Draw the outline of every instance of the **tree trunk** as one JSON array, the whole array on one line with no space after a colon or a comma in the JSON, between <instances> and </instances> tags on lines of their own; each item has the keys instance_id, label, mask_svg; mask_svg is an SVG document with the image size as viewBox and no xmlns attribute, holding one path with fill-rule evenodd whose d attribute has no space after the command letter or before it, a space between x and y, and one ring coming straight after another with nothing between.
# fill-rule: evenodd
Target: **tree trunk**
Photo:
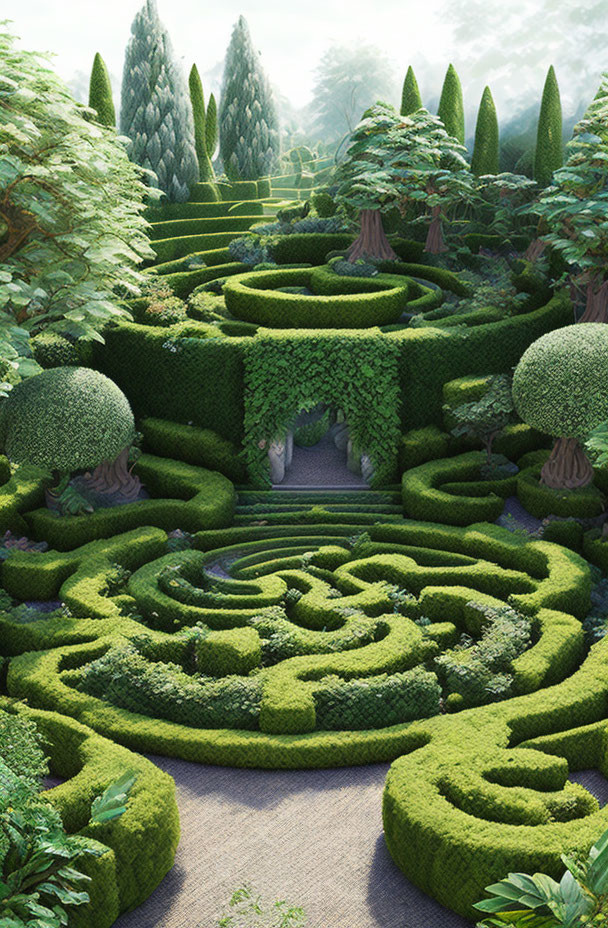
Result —
<instances>
[{"instance_id":1,"label":"tree trunk","mask_svg":"<svg viewBox=\"0 0 608 928\"><path fill-rule=\"evenodd\" d=\"M138 477L132 474L128 466L129 445L127 446L114 461L103 461L92 473L86 472L83 481L83 486L94 491L111 497L118 502L134 501L139 497L141 490L141 482Z\"/></svg>"},{"instance_id":2,"label":"tree trunk","mask_svg":"<svg viewBox=\"0 0 608 928\"><path fill-rule=\"evenodd\" d=\"M353 263L360 258L368 258L384 260L400 260L392 248L383 229L380 210L374 209L363 209L360 214L360 234L347 251L347 259Z\"/></svg>"},{"instance_id":3,"label":"tree trunk","mask_svg":"<svg viewBox=\"0 0 608 928\"><path fill-rule=\"evenodd\" d=\"M588 281L586 291L586 309L579 321L580 323L593 322L608 323L608 281L603 281L598 286L596 281Z\"/></svg>"},{"instance_id":4,"label":"tree trunk","mask_svg":"<svg viewBox=\"0 0 608 928\"><path fill-rule=\"evenodd\" d=\"M449 251L444 241L441 211L441 206L437 205L432 208L432 219L429 227L426 241L424 251L431 254L437 254Z\"/></svg>"},{"instance_id":5,"label":"tree trunk","mask_svg":"<svg viewBox=\"0 0 608 928\"><path fill-rule=\"evenodd\" d=\"M559 438L556 442L549 458L541 470L540 482L551 489L574 489L587 486L592 482L594 475L591 463L577 439L571 438Z\"/></svg>"},{"instance_id":6,"label":"tree trunk","mask_svg":"<svg viewBox=\"0 0 608 928\"><path fill-rule=\"evenodd\" d=\"M536 237L529 245L524 253L523 258L533 263L544 253L547 244Z\"/></svg>"}]
</instances>

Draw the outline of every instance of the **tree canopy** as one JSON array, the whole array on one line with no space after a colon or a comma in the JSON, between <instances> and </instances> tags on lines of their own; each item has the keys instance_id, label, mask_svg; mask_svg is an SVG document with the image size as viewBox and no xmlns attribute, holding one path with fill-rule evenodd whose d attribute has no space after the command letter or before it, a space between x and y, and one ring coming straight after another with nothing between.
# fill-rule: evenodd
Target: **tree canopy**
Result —
<instances>
[{"instance_id":1,"label":"tree canopy","mask_svg":"<svg viewBox=\"0 0 608 928\"><path fill-rule=\"evenodd\" d=\"M116 288L136 294L141 278L135 266L145 258L152 257L142 213L145 190L140 169L129 161L124 146L113 130L95 123L93 111L76 103L61 80L46 65L47 57L16 48L12 35L0 33L0 54L3 64L0 88L0 358L17 366L22 377L39 370L29 356L29 337L48 328L74 338L101 338L98 331L111 317L124 314L115 297Z\"/></svg>"}]
</instances>

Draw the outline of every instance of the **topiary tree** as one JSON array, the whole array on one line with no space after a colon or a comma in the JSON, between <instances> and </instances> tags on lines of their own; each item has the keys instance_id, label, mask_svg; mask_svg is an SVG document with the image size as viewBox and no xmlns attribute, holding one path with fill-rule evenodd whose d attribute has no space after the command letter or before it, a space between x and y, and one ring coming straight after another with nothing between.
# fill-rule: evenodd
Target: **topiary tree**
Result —
<instances>
[{"instance_id":1,"label":"topiary tree","mask_svg":"<svg viewBox=\"0 0 608 928\"><path fill-rule=\"evenodd\" d=\"M588 485L593 480L593 468L580 443L585 440L591 431L608 418L608 392L601 387L608 375L608 325L591 323L586 325L576 324L547 333L530 345L516 367L513 380L513 400L518 414L527 424L558 439L541 472L541 482L554 489L571 489Z\"/></svg>"},{"instance_id":2,"label":"topiary tree","mask_svg":"<svg viewBox=\"0 0 608 928\"><path fill-rule=\"evenodd\" d=\"M409 115L422 107L422 102L420 92L412 66L410 64L404 82L402 92L400 113L404 116Z\"/></svg>"},{"instance_id":3,"label":"topiary tree","mask_svg":"<svg viewBox=\"0 0 608 928\"><path fill-rule=\"evenodd\" d=\"M154 172L158 187L173 201L186 201L189 196L189 188L198 180L199 172L195 146L192 110L182 70L174 54L169 34L159 19L155 0L147 0L133 20L130 39L126 50L122 86L120 126L122 134L130 138L129 155L133 161Z\"/></svg>"},{"instance_id":4,"label":"topiary tree","mask_svg":"<svg viewBox=\"0 0 608 928\"><path fill-rule=\"evenodd\" d=\"M275 169L280 150L280 139L276 109L269 82L260 64L258 52L254 49L246 20L241 15L234 28L226 55L219 113L220 154L226 175L232 180L255 180L271 173Z\"/></svg>"},{"instance_id":5,"label":"topiary tree","mask_svg":"<svg viewBox=\"0 0 608 928\"><path fill-rule=\"evenodd\" d=\"M107 68L103 59L100 54L96 52L92 68L89 89L89 106L97 112L98 121L103 125L114 128L116 124L116 118L111 85Z\"/></svg>"},{"instance_id":6,"label":"topiary tree","mask_svg":"<svg viewBox=\"0 0 608 928\"><path fill-rule=\"evenodd\" d=\"M103 340L98 332L109 319L125 313L116 298L117 291L134 293L143 279L135 267L144 259L153 259L142 211L145 192L141 170L131 163L115 131L91 121L88 110L75 102L64 83L48 69L47 58L15 47L12 35L0 33L3 82L0 88L0 110L8 115L2 125L3 145L0 149L0 359L17 367L21 377L40 371L32 361L28 338L48 329L70 337Z\"/></svg>"},{"instance_id":7,"label":"topiary tree","mask_svg":"<svg viewBox=\"0 0 608 928\"><path fill-rule=\"evenodd\" d=\"M127 398L115 383L102 374L89 368L75 367L57 367L45 371L18 384L0 406L0 438L6 455L12 463L37 465L53 472L60 483L56 495L64 491L71 472L79 470L96 469L90 477L90 486L100 491L121 489L136 496L139 492L139 482L128 472L127 459L129 448L135 436L134 418Z\"/></svg>"},{"instance_id":8,"label":"topiary tree","mask_svg":"<svg viewBox=\"0 0 608 928\"><path fill-rule=\"evenodd\" d=\"M444 250L442 216L452 205L469 203L476 197L473 179L464 156L466 149L447 134L439 118L422 109L407 117L400 117L393 107L384 103L377 103L367 111L351 137L351 144L343 161L337 169L335 179L339 186L335 198L360 211L360 234L348 251L348 259L353 262L361 257L395 260L397 256L390 245L382 227L381 213L396 206L404 213L410 203L427 205L432 217L424 250L434 254Z\"/></svg>"},{"instance_id":9,"label":"topiary tree","mask_svg":"<svg viewBox=\"0 0 608 928\"><path fill-rule=\"evenodd\" d=\"M494 440L513 419L514 411L510 376L505 374L499 374L490 379L487 389L480 398L449 410L455 423L450 433L456 437L465 436L481 443L486 450L486 466L491 472L492 464L492 448Z\"/></svg>"},{"instance_id":10,"label":"topiary tree","mask_svg":"<svg viewBox=\"0 0 608 928\"><path fill-rule=\"evenodd\" d=\"M454 66L450 64L445 76L437 114L443 123L448 134L464 145L465 137L465 122L463 98L460 80Z\"/></svg>"},{"instance_id":11,"label":"topiary tree","mask_svg":"<svg viewBox=\"0 0 608 928\"><path fill-rule=\"evenodd\" d=\"M206 148L209 158L212 160L216 152L218 141L218 133L217 110L216 100L213 92L210 96L206 114L205 130Z\"/></svg>"},{"instance_id":12,"label":"topiary tree","mask_svg":"<svg viewBox=\"0 0 608 928\"><path fill-rule=\"evenodd\" d=\"M201 182L212 182L216 179L207 148L206 115L203 87L196 64L191 67L189 78L190 97L192 106L196 152L199 166L199 178Z\"/></svg>"},{"instance_id":13,"label":"topiary tree","mask_svg":"<svg viewBox=\"0 0 608 928\"><path fill-rule=\"evenodd\" d=\"M493 174L499 174L499 130L496 110L490 89L487 85L483 92L478 113L473 154L471 164L471 171L478 176Z\"/></svg>"},{"instance_id":14,"label":"topiary tree","mask_svg":"<svg viewBox=\"0 0 608 928\"><path fill-rule=\"evenodd\" d=\"M567 144L568 157L565 167L555 171L551 187L542 194L534 209L546 234L542 235L542 241L549 243L560 252L569 266L570 281L575 290L582 287L586 298L586 307L580 322L608 322L608 110L608 74L604 74L598 93L581 120L574 128L573 138Z\"/></svg>"},{"instance_id":15,"label":"topiary tree","mask_svg":"<svg viewBox=\"0 0 608 928\"><path fill-rule=\"evenodd\" d=\"M541 187L548 187L552 182L552 174L563 165L562 126L562 115L560 94L554 69L552 65L548 71L544 87L538 124L536 146L534 162L534 177Z\"/></svg>"}]
</instances>

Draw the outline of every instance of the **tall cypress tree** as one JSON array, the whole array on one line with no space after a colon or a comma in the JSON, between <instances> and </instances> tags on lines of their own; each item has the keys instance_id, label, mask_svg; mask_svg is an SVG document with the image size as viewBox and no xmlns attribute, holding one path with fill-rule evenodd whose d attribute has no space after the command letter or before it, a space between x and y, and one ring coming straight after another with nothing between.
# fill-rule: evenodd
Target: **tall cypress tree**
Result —
<instances>
[{"instance_id":1,"label":"tall cypress tree","mask_svg":"<svg viewBox=\"0 0 608 928\"><path fill-rule=\"evenodd\" d=\"M96 52L92 68L89 89L89 106L97 112L98 122L109 127L116 127L116 117L109 74L104 61L100 54Z\"/></svg>"},{"instance_id":2,"label":"tall cypress tree","mask_svg":"<svg viewBox=\"0 0 608 928\"><path fill-rule=\"evenodd\" d=\"M217 106L215 96L211 92L206 114L206 127L205 131L206 137L206 147L209 158L213 159L217 148L218 138Z\"/></svg>"},{"instance_id":3,"label":"tall cypress tree","mask_svg":"<svg viewBox=\"0 0 608 928\"><path fill-rule=\"evenodd\" d=\"M442 121L448 134L464 144L465 138L465 122L462 89L459 77L454 67L450 64L446 73L442 89L438 110L438 115Z\"/></svg>"},{"instance_id":4,"label":"tall cypress tree","mask_svg":"<svg viewBox=\"0 0 608 928\"><path fill-rule=\"evenodd\" d=\"M478 176L490 174L497 174L499 170L499 130L496 109L490 89L487 85L483 92L479 108L476 126L475 140L471 166L472 172Z\"/></svg>"},{"instance_id":5,"label":"tall cypress tree","mask_svg":"<svg viewBox=\"0 0 608 928\"><path fill-rule=\"evenodd\" d=\"M122 86L121 133L130 139L129 153L130 159L156 173L159 188L173 201L184 201L188 199L190 186L198 180L199 172L195 146L192 110L184 75L173 51L169 35L159 19L155 0L147 0L134 19L126 51Z\"/></svg>"},{"instance_id":6,"label":"tall cypress tree","mask_svg":"<svg viewBox=\"0 0 608 928\"><path fill-rule=\"evenodd\" d=\"M255 180L272 172L276 164L280 149L280 142L276 110L270 86L259 60L259 54L254 48L245 18L241 15L234 28L226 56L219 113L220 152L225 172L231 180Z\"/></svg>"},{"instance_id":7,"label":"tall cypress tree","mask_svg":"<svg viewBox=\"0 0 608 928\"><path fill-rule=\"evenodd\" d=\"M409 115L422 107L422 101L418 85L411 65L410 64L405 78L402 91L401 106L400 114L404 116Z\"/></svg>"},{"instance_id":8,"label":"tall cypress tree","mask_svg":"<svg viewBox=\"0 0 608 928\"><path fill-rule=\"evenodd\" d=\"M194 125L195 146L199 167L199 176L201 182L210 182L216 179L207 150L206 137L206 116L203 87L196 64L194 64L189 74L189 86Z\"/></svg>"},{"instance_id":9,"label":"tall cypress tree","mask_svg":"<svg viewBox=\"0 0 608 928\"><path fill-rule=\"evenodd\" d=\"M534 163L534 176L539 185L545 187L551 184L553 172L562 166L563 162L562 127L562 114L560 94L554 69L552 65L548 71L544 87L538 124L536 149Z\"/></svg>"}]
</instances>

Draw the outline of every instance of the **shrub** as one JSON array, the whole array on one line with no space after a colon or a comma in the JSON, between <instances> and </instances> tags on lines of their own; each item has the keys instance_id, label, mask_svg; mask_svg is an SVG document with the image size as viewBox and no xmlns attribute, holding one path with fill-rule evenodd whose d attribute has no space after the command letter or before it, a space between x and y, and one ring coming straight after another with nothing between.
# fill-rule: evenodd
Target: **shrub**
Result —
<instances>
[{"instance_id":1,"label":"shrub","mask_svg":"<svg viewBox=\"0 0 608 928\"><path fill-rule=\"evenodd\" d=\"M61 367L46 371L17 385L3 404L0 423L6 453L10 460L19 464L27 463L52 470L69 471L95 467L104 460L113 460L134 439L134 420L128 401L120 389L104 375L87 368Z\"/></svg>"},{"instance_id":2,"label":"shrub","mask_svg":"<svg viewBox=\"0 0 608 928\"><path fill-rule=\"evenodd\" d=\"M34 358L39 365L45 369L68 366L77 366L80 362L78 351L72 342L60 334L48 331L39 334L32 339L30 343Z\"/></svg>"}]
</instances>

